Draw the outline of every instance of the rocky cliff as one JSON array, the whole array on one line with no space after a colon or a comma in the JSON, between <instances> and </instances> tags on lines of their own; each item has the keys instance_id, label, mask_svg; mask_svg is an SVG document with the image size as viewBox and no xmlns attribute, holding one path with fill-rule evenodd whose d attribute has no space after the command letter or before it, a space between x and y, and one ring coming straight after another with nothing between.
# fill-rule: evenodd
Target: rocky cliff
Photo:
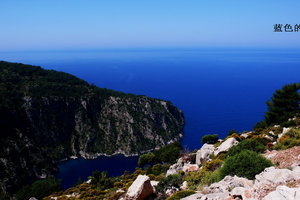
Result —
<instances>
[{"instance_id":1,"label":"rocky cliff","mask_svg":"<svg viewBox=\"0 0 300 200\"><path fill-rule=\"evenodd\" d=\"M158 147L179 139L182 133L184 121L182 112L167 101L117 92L99 88L68 74L51 70L45 70L39 67L5 62L0 62L0 125L1 129L0 148L0 191L12 191L30 180L45 176L53 172L58 161L73 156L79 156L90 158L103 154L111 155L117 153L128 155L138 154Z\"/></svg>"}]
</instances>

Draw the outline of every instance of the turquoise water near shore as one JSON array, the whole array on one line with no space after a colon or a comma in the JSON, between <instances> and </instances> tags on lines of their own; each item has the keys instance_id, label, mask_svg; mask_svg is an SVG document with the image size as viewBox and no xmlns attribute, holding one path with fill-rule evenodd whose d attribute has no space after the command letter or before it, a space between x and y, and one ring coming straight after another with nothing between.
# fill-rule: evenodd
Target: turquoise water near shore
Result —
<instances>
[{"instance_id":1,"label":"turquoise water near shore","mask_svg":"<svg viewBox=\"0 0 300 200\"><path fill-rule=\"evenodd\" d=\"M200 138L206 134L219 134L222 138L232 129L239 131L250 130L256 122L262 119L266 108L265 102L271 97L274 91L289 83L300 82L300 50L292 50L280 49L276 50L260 49L144 49L140 50L110 50L76 51L23 52L0 52L0 60L38 65L48 69L53 69L70 73L98 86L135 94L139 94L171 101L184 112L186 123L184 131L184 136L181 142L183 146L192 150L201 147ZM111 175L121 175L124 170L135 170L137 158L118 157L103 157L93 160L87 160L79 159L62 162L59 166L60 170L56 177L63 179L63 187L68 187L75 183L79 177L86 179L94 169L108 170Z\"/></svg>"}]
</instances>

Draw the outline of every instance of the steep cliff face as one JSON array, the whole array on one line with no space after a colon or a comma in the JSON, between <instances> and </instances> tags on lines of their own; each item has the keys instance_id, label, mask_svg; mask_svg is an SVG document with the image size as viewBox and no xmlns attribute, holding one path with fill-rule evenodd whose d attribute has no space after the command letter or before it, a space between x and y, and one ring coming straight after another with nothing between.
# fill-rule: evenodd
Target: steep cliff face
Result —
<instances>
[{"instance_id":1,"label":"steep cliff face","mask_svg":"<svg viewBox=\"0 0 300 200\"><path fill-rule=\"evenodd\" d=\"M138 154L158 147L180 138L184 121L182 112L175 107L169 102L162 100L122 93L96 87L68 74L26 65L3 62L0 62L0 125L1 129L0 148L0 187L2 191L12 191L30 180L52 173L57 161L73 156L79 156L90 158L103 154L111 155L118 152L127 155Z\"/></svg>"}]
</instances>

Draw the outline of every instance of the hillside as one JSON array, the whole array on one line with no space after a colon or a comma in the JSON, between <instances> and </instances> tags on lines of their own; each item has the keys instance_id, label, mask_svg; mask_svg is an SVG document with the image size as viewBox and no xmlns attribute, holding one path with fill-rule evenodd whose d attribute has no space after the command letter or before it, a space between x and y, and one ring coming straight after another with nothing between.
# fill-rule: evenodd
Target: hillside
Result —
<instances>
[{"instance_id":1,"label":"hillside","mask_svg":"<svg viewBox=\"0 0 300 200\"><path fill-rule=\"evenodd\" d=\"M160 147L170 142L179 140L182 135L184 120L182 112L169 102L144 96L140 96L99 88L69 74L52 70L45 70L40 67L14 63L0 62L0 123L1 127L0 152L0 189L1 193L13 192L21 186L39 178L46 177L54 172L57 162L64 159L81 156L87 158L93 158L100 155L110 155L118 153L129 155L134 155Z\"/></svg>"},{"instance_id":2,"label":"hillside","mask_svg":"<svg viewBox=\"0 0 300 200\"><path fill-rule=\"evenodd\" d=\"M290 84L275 92L268 104L268 111L265 116L266 121L258 123L252 131L237 132L233 130L229 132L227 137L219 140L218 135L204 135L201 140L204 144L201 148L191 152L184 150L179 151L176 145L169 145L159 150L141 155L139 161L140 167L132 174L125 172L121 177L110 177L104 172L95 172L90 176L88 181L79 184L65 191L58 191L42 199L45 200L85 199L90 200L99 199L122 200L136 200L153 199L160 200L164 199L171 200L194 200L198 199L209 200L274 200L281 199L296 200L300 198L300 106L299 84ZM273 120L269 120L271 115Z\"/></svg>"}]
</instances>

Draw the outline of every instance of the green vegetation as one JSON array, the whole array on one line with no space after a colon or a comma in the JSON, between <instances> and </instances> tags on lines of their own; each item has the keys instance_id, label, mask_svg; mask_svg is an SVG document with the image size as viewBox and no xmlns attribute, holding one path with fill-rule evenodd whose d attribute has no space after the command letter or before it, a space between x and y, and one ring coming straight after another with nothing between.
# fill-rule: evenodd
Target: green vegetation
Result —
<instances>
[{"instance_id":1,"label":"green vegetation","mask_svg":"<svg viewBox=\"0 0 300 200\"><path fill-rule=\"evenodd\" d=\"M175 175L170 175L161 179L159 183L156 187L156 191L161 192L163 192L167 190L167 189L171 189L173 187L179 188L181 185L183 181L183 176L180 174L173 174Z\"/></svg>"},{"instance_id":2,"label":"green vegetation","mask_svg":"<svg viewBox=\"0 0 300 200\"><path fill-rule=\"evenodd\" d=\"M282 136L280 137L278 142L273 148L277 150L283 150L294 147L295 146L300 146L300 129L293 128L288 132Z\"/></svg>"},{"instance_id":3,"label":"green vegetation","mask_svg":"<svg viewBox=\"0 0 300 200\"><path fill-rule=\"evenodd\" d=\"M224 165L221 169L221 174L222 178L223 178L228 175L236 175L242 177L244 177L250 179L254 179L256 174L257 174L263 171L264 169L273 165L270 160L269 160L265 158L261 155L255 152L247 150L244 150L239 153L233 156L231 156L225 159L224 164Z\"/></svg>"},{"instance_id":4,"label":"green vegetation","mask_svg":"<svg viewBox=\"0 0 300 200\"><path fill-rule=\"evenodd\" d=\"M199 190L203 188L204 186L208 186L213 183L220 181L222 178L221 179L220 169L216 169L215 171L207 171L204 169L201 170L196 172L189 172L184 176L184 180L188 182L188 185L189 189L194 190Z\"/></svg>"},{"instance_id":5,"label":"green vegetation","mask_svg":"<svg viewBox=\"0 0 300 200\"><path fill-rule=\"evenodd\" d=\"M151 168L151 166L147 166L145 170L146 170L147 175L158 176L162 174L166 173L170 166L169 164L157 164L153 165Z\"/></svg>"},{"instance_id":6,"label":"green vegetation","mask_svg":"<svg viewBox=\"0 0 300 200\"><path fill-rule=\"evenodd\" d=\"M227 156L233 156L243 151L244 150L248 150L253 151L259 153L261 153L265 151L266 147L261 143L256 140L252 139L247 139L242 141L241 142L237 144L239 145L234 146L228 150L230 151L227 152Z\"/></svg>"},{"instance_id":7,"label":"green vegetation","mask_svg":"<svg viewBox=\"0 0 300 200\"><path fill-rule=\"evenodd\" d=\"M290 84L285 86L280 90L276 90L272 97L270 101L267 101L268 110L265 115L265 120L255 125L254 128L263 128L267 126L267 125L278 124L288 121L288 119L299 115L300 113L300 96L299 91L300 87L300 83L293 83L295 84Z\"/></svg>"},{"instance_id":8,"label":"green vegetation","mask_svg":"<svg viewBox=\"0 0 300 200\"><path fill-rule=\"evenodd\" d=\"M61 189L60 181L51 176L43 180L40 180L36 181L31 185L24 186L22 189L17 192L16 196L18 200L27 200L31 197L35 197L38 199L42 199L42 198L47 196L54 192L60 191Z\"/></svg>"},{"instance_id":9,"label":"green vegetation","mask_svg":"<svg viewBox=\"0 0 300 200\"><path fill-rule=\"evenodd\" d=\"M219 138L218 139L218 135L216 134L212 135L206 135L201 138L201 141L204 145L204 143L213 144L217 143Z\"/></svg>"},{"instance_id":10,"label":"green vegetation","mask_svg":"<svg viewBox=\"0 0 300 200\"><path fill-rule=\"evenodd\" d=\"M149 164L164 163L168 163L172 164L173 163L177 160L179 156L181 151L182 151L182 147L180 143L178 142L174 142L174 143L166 145L159 149L154 151L155 152L149 152L140 156L138 161L138 165L141 166L143 166Z\"/></svg>"},{"instance_id":11,"label":"green vegetation","mask_svg":"<svg viewBox=\"0 0 300 200\"><path fill-rule=\"evenodd\" d=\"M104 190L113 187L113 186L115 179L108 176L108 172L104 171L105 172L101 172L97 170L93 172L91 178L90 176L91 182L91 183L101 190Z\"/></svg>"},{"instance_id":12,"label":"green vegetation","mask_svg":"<svg viewBox=\"0 0 300 200\"><path fill-rule=\"evenodd\" d=\"M230 136L235 133L237 134L239 132L233 129L229 131L227 135L228 136Z\"/></svg>"},{"instance_id":13,"label":"green vegetation","mask_svg":"<svg viewBox=\"0 0 300 200\"><path fill-rule=\"evenodd\" d=\"M144 154L139 157L138 164L140 166L145 166L143 165L154 163L156 158L155 154L151 152L147 152L149 153Z\"/></svg>"},{"instance_id":14,"label":"green vegetation","mask_svg":"<svg viewBox=\"0 0 300 200\"><path fill-rule=\"evenodd\" d=\"M166 200L179 200L185 197L189 196L196 193L194 192L196 191L189 190L185 190L187 191L179 191L167 198Z\"/></svg>"}]
</instances>

